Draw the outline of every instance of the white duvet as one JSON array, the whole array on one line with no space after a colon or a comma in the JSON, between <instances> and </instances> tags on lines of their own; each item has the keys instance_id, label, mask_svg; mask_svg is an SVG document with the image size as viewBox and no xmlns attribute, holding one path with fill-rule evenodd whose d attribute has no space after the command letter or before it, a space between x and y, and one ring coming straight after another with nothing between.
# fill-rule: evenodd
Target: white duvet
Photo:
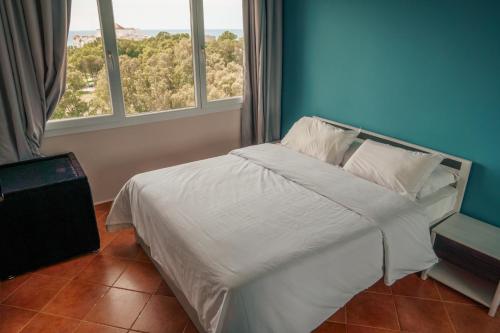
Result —
<instances>
[{"instance_id":1,"label":"white duvet","mask_svg":"<svg viewBox=\"0 0 500 333\"><path fill-rule=\"evenodd\" d=\"M428 268L438 261L431 247L428 227L430 219L417 205L395 193L345 172L339 168L298 153L280 145L265 144L232 151L227 155L136 175L125 185L116 198L107 221L108 230L134 226L139 235L150 248L152 257L182 292L197 314L199 322L206 332L256 333L277 332L310 332L358 292L368 287L383 275L387 285L410 273Z\"/></svg>"}]
</instances>

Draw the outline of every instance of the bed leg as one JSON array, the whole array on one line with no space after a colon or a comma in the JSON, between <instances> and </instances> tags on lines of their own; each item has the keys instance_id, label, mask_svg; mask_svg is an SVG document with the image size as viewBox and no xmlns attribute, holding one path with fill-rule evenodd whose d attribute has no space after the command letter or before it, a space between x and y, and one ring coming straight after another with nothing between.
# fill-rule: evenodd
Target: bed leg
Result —
<instances>
[{"instance_id":1,"label":"bed leg","mask_svg":"<svg viewBox=\"0 0 500 333\"><path fill-rule=\"evenodd\" d=\"M500 281L499 281L492 301L490 306L489 313L488 311L489 316L494 317L496 316L496 313L500 304Z\"/></svg>"}]
</instances>

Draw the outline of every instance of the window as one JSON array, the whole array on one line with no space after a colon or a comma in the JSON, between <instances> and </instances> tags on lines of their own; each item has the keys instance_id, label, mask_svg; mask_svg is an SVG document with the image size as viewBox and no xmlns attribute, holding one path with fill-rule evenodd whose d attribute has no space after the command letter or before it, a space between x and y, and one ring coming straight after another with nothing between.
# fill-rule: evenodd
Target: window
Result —
<instances>
[{"instance_id":1,"label":"window","mask_svg":"<svg viewBox=\"0 0 500 333\"><path fill-rule=\"evenodd\" d=\"M213 0L204 0L204 9L205 43L204 47L205 51L207 98L209 101L233 97L242 95L243 91L243 48L242 11L241 1Z\"/></svg>"},{"instance_id":2,"label":"window","mask_svg":"<svg viewBox=\"0 0 500 333\"><path fill-rule=\"evenodd\" d=\"M95 2L87 0L73 0L70 30L68 38L68 66L66 91L48 125L49 132L60 133L74 132L70 128L75 128L79 131L120 126L212 111L235 109L240 108L243 89L243 54L242 5L241 0L100 0Z\"/></svg>"},{"instance_id":3,"label":"window","mask_svg":"<svg viewBox=\"0 0 500 333\"><path fill-rule=\"evenodd\" d=\"M196 106L195 97L193 61L193 51L191 34L190 11L189 0L113 0L113 6L122 88L126 112L130 114L169 110Z\"/></svg>"},{"instance_id":4,"label":"window","mask_svg":"<svg viewBox=\"0 0 500 333\"><path fill-rule=\"evenodd\" d=\"M65 93L53 114L51 119L60 119L75 118L111 114L108 79L104 56L102 38L96 34L99 30L99 17L96 3L85 0L73 0L67 47L67 68L66 89Z\"/></svg>"}]
</instances>

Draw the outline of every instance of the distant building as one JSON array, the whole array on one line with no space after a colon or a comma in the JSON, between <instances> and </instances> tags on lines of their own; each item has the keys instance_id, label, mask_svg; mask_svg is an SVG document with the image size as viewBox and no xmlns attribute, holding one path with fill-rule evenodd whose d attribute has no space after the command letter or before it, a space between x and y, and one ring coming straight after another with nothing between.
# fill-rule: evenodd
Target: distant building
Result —
<instances>
[{"instance_id":1,"label":"distant building","mask_svg":"<svg viewBox=\"0 0 500 333\"><path fill-rule=\"evenodd\" d=\"M84 36L76 35L74 36L73 37L73 41L72 45L78 48L82 47L83 46L96 40L98 38L95 36Z\"/></svg>"},{"instance_id":2,"label":"distant building","mask_svg":"<svg viewBox=\"0 0 500 333\"><path fill-rule=\"evenodd\" d=\"M138 29L134 28L126 28L118 24L115 24L115 30L116 38L118 39L141 40L145 39L149 37L143 33ZM101 37L101 29L98 29L94 35L76 35L73 37L73 41L72 45L78 48L83 46L96 40L96 39Z\"/></svg>"},{"instance_id":3,"label":"distant building","mask_svg":"<svg viewBox=\"0 0 500 333\"><path fill-rule=\"evenodd\" d=\"M126 28L118 24L115 24L115 30L116 38L119 39L139 40L143 40L149 37L143 33L138 29L134 28ZM101 31L99 28L96 33L96 37L101 37Z\"/></svg>"}]
</instances>

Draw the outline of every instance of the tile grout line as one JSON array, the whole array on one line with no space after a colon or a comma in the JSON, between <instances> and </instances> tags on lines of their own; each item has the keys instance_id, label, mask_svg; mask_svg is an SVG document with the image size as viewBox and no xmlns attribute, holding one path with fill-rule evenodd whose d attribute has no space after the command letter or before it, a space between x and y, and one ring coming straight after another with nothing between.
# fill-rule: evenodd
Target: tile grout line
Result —
<instances>
[{"instance_id":1,"label":"tile grout line","mask_svg":"<svg viewBox=\"0 0 500 333\"><path fill-rule=\"evenodd\" d=\"M384 295L401 296L405 297L409 297L418 299L433 300L440 300L440 298L435 298L418 296L401 294L392 293L390 294L377 292L369 291L364 291L364 292L377 294Z\"/></svg>"},{"instance_id":2,"label":"tile grout line","mask_svg":"<svg viewBox=\"0 0 500 333\"><path fill-rule=\"evenodd\" d=\"M115 280L112 285L105 285L108 289L91 308L84 317L81 321L97 324L101 324L101 325L114 327L127 330L131 330L133 326L152 296L152 294L146 292L118 287L113 286L120 278L126 270L134 261L128 258L127 259L123 258L118 258L118 259L122 260L126 262L126 264L124 268L119 275ZM113 288L121 290L124 290L136 292L148 295L150 296L139 313L137 317L131 325L131 327L127 328L101 323L90 321L86 319L88 315L95 307L99 301L113 289ZM104 285L94 282L88 281L90 284L103 286ZM113 256L107 256L109 257L116 258L118 257ZM108 244L106 247L110 245Z\"/></svg>"},{"instance_id":3,"label":"tile grout line","mask_svg":"<svg viewBox=\"0 0 500 333\"><path fill-rule=\"evenodd\" d=\"M118 276L112 284L111 287L114 287L115 285L120 279L125 272L130 266L131 264L130 260L125 261L127 262L124 268L120 274ZM121 288L119 289L123 289L125 288Z\"/></svg>"},{"instance_id":4,"label":"tile grout line","mask_svg":"<svg viewBox=\"0 0 500 333\"><path fill-rule=\"evenodd\" d=\"M397 323L399 328L399 331L403 330L402 329L399 317L399 313L396 303L396 299L395 295L392 295L392 298L391 296L393 303L396 314ZM392 287L391 290L392 292Z\"/></svg>"},{"instance_id":5,"label":"tile grout line","mask_svg":"<svg viewBox=\"0 0 500 333\"><path fill-rule=\"evenodd\" d=\"M71 331L71 333L76 332L79 328L81 325L81 321L78 321L78 325L76 325L75 329Z\"/></svg>"},{"instance_id":6,"label":"tile grout line","mask_svg":"<svg viewBox=\"0 0 500 333\"><path fill-rule=\"evenodd\" d=\"M436 284L436 290L437 288L438 295L441 301L445 301L444 300L443 298L440 290L437 286Z\"/></svg>"},{"instance_id":7,"label":"tile grout line","mask_svg":"<svg viewBox=\"0 0 500 333\"><path fill-rule=\"evenodd\" d=\"M27 322L18 332L22 332L38 315L42 313L43 315L42 311L62 290L72 281L70 280L68 280L56 293L53 297L48 300L48 301L41 309L37 310L35 315L31 318Z\"/></svg>"},{"instance_id":8,"label":"tile grout line","mask_svg":"<svg viewBox=\"0 0 500 333\"><path fill-rule=\"evenodd\" d=\"M141 315L145 309L146 307L152 299L154 294L154 291L153 294L149 294L149 298L148 299L145 303L141 310L131 325L129 329L133 329L134 326L138 319ZM135 243L140 247L140 246L137 241L137 236L134 234ZM158 290L161 285L161 281L163 281L163 279L162 278L157 289ZM122 272L125 272L126 268L125 270ZM138 253L137 257L139 255ZM156 270L156 267L155 268ZM118 282L118 279L117 280Z\"/></svg>"},{"instance_id":9,"label":"tile grout line","mask_svg":"<svg viewBox=\"0 0 500 333\"><path fill-rule=\"evenodd\" d=\"M137 261L129 259L118 258L127 262L123 270L112 284L107 284L85 279L80 279L76 276L70 279L66 278L59 278L62 279L67 280L70 282L74 281L80 283L87 284L95 286L99 286L118 289L130 291L137 292L150 295L154 295L158 291L161 286L161 283L155 291L151 293L146 291L122 287L119 287L114 285L119 279L123 274L129 265ZM54 277L54 276L36 272L35 271L34 275L41 275L45 277ZM167 297L175 298L175 296L161 295ZM23 309L34 311L32 309L24 308L20 308ZM119 259L115 257L114 257L112 258ZM51 298L49 302L52 300ZM66 285L62 286L65 287ZM1 303L0 304L5 305Z\"/></svg>"},{"instance_id":10,"label":"tile grout line","mask_svg":"<svg viewBox=\"0 0 500 333\"><path fill-rule=\"evenodd\" d=\"M456 333L457 331L455 327L455 325L449 313L443 298L440 290L436 284L436 289L438 290L438 294L441 300L441 303L443 307L447 317L448 321L449 322L453 332Z\"/></svg>"},{"instance_id":11,"label":"tile grout line","mask_svg":"<svg viewBox=\"0 0 500 333\"><path fill-rule=\"evenodd\" d=\"M54 296L50 298L48 302L46 302L46 304L37 312L43 312L44 310L62 291L63 290L73 281L73 279L69 279L55 294Z\"/></svg>"},{"instance_id":12,"label":"tile grout line","mask_svg":"<svg viewBox=\"0 0 500 333\"><path fill-rule=\"evenodd\" d=\"M449 322L453 332L456 333L457 331L454 323L453 320L452 320L447 308L445 305L446 304L442 304L444 309Z\"/></svg>"},{"instance_id":13,"label":"tile grout line","mask_svg":"<svg viewBox=\"0 0 500 333\"><path fill-rule=\"evenodd\" d=\"M25 308L15 305L1 304L1 306L6 307L14 308L16 309L32 312L36 313L35 314L39 312L39 311L31 309Z\"/></svg>"},{"instance_id":14,"label":"tile grout line","mask_svg":"<svg viewBox=\"0 0 500 333\"><path fill-rule=\"evenodd\" d=\"M91 321L86 319L88 316L96 306L98 302L108 294L112 287L108 287L108 289L99 299L89 310L83 317L81 321L84 321L96 324L104 324L102 323L93 322ZM115 327L117 326L112 326Z\"/></svg>"},{"instance_id":15,"label":"tile grout line","mask_svg":"<svg viewBox=\"0 0 500 333\"><path fill-rule=\"evenodd\" d=\"M124 257L116 256L108 254L99 253L98 255L100 255L106 257L118 259L127 260L134 262L143 263L150 263L152 262L140 259ZM140 255L139 253L138 255Z\"/></svg>"},{"instance_id":16,"label":"tile grout line","mask_svg":"<svg viewBox=\"0 0 500 333\"><path fill-rule=\"evenodd\" d=\"M29 272L25 274L29 274L29 275L25 281L20 284L20 285L15 288L0 301L0 304L2 304L15 292L21 287L29 281L32 277L32 274L35 272ZM17 276L12 279L13 280L21 276Z\"/></svg>"},{"instance_id":17,"label":"tile grout line","mask_svg":"<svg viewBox=\"0 0 500 333\"><path fill-rule=\"evenodd\" d=\"M83 279L77 279L76 277L68 281L70 282L74 281L79 283L92 285L95 286L107 287L109 289L113 288L116 289L124 290L129 291L136 292L149 295L156 295L156 291L158 291L160 287L160 285L157 289L157 290L151 293L150 292L133 289L122 287L114 286L114 283L116 283L121 275L125 271L121 272L119 277L110 285L110 284L99 283L94 281ZM175 298L175 296L164 295L160 295L166 297ZM41 275L48 277L52 277L52 276L41 274L36 273L36 274ZM34 311L34 310L26 308L20 308L22 309L29 310ZM6 305L8 304L0 304L2 305ZM15 307L17 306L12 306Z\"/></svg>"},{"instance_id":18,"label":"tile grout line","mask_svg":"<svg viewBox=\"0 0 500 333\"><path fill-rule=\"evenodd\" d=\"M445 303L449 303L463 305L467 306L469 304L465 304L457 302L447 302L442 300L442 297L438 289L438 294L440 298L441 299L435 300L437 299L426 299L409 296L402 295L398 295L396 296L412 299L412 298L417 300L424 301L430 301L439 302L441 306L442 305L451 328L454 333L458 332L457 331L445 305Z\"/></svg>"},{"instance_id":19,"label":"tile grout line","mask_svg":"<svg viewBox=\"0 0 500 333\"><path fill-rule=\"evenodd\" d=\"M38 314L44 314L51 315L51 314L44 311L44 310L69 284L73 281L74 281L75 277L83 271L89 265L92 260L90 260L82 269L71 278L67 279L67 281L55 294L52 298L50 298L46 304L39 310L38 310L36 315L31 318L27 323L20 331L21 332L25 328L32 322L34 318L38 316ZM49 276L53 278L55 276L47 275L43 275L45 276ZM60 278L62 279L66 279L67 278ZM72 331L74 332L76 329Z\"/></svg>"},{"instance_id":20,"label":"tile grout line","mask_svg":"<svg viewBox=\"0 0 500 333\"><path fill-rule=\"evenodd\" d=\"M483 304L477 303L467 303L455 301L445 300L441 301L446 304L454 304L473 307L485 308L487 309Z\"/></svg>"},{"instance_id":21,"label":"tile grout line","mask_svg":"<svg viewBox=\"0 0 500 333\"><path fill-rule=\"evenodd\" d=\"M344 322L345 328L346 333L348 333L348 329L347 316L347 305L349 301L345 304L344 303L345 312L344 316L345 324Z\"/></svg>"},{"instance_id":22,"label":"tile grout line","mask_svg":"<svg viewBox=\"0 0 500 333\"><path fill-rule=\"evenodd\" d=\"M397 330L386 328L379 327L366 325L364 324L348 324L346 323L345 325L347 330L347 327L348 325L361 327L366 328L368 328L378 330L384 330L394 332L402 332L401 329ZM403 331L406 333L406 332L410 333L412 331Z\"/></svg>"},{"instance_id":23,"label":"tile grout line","mask_svg":"<svg viewBox=\"0 0 500 333\"><path fill-rule=\"evenodd\" d=\"M366 290L364 290L361 292L370 293L382 295L395 295L392 292L390 293L381 292L377 291L373 291L365 289Z\"/></svg>"},{"instance_id":24,"label":"tile grout line","mask_svg":"<svg viewBox=\"0 0 500 333\"><path fill-rule=\"evenodd\" d=\"M150 295L155 295L159 296L172 298L176 298L175 296L171 296L159 294L156 293L156 291L152 292L142 291L134 289L124 288L125 287L108 286L111 288L118 289L122 290L135 292Z\"/></svg>"},{"instance_id":25,"label":"tile grout line","mask_svg":"<svg viewBox=\"0 0 500 333\"><path fill-rule=\"evenodd\" d=\"M99 250L99 255L106 257L109 257L125 261L126 263L124 268L120 273L118 276L109 287L114 287L115 284L121 277L130 265L132 260L128 258L116 257L117 256L107 255L103 254L104 250L111 245L112 242L118 237L119 233L120 232L117 232L115 237L106 246ZM124 288L118 288L121 289L126 289Z\"/></svg>"},{"instance_id":26,"label":"tile grout line","mask_svg":"<svg viewBox=\"0 0 500 333\"><path fill-rule=\"evenodd\" d=\"M83 322L80 320L76 328L73 332L76 332L81 326Z\"/></svg>"},{"instance_id":27,"label":"tile grout line","mask_svg":"<svg viewBox=\"0 0 500 333\"><path fill-rule=\"evenodd\" d=\"M136 261L128 259L123 259L127 261L128 261L124 269L110 287L119 289L133 291L151 295L154 295L159 289L161 285L161 281L160 283L156 290L150 293L146 291L142 291L134 289L130 289L128 288L115 286L115 285L131 264L136 262ZM160 280L163 281L163 280L164 279Z\"/></svg>"},{"instance_id":28,"label":"tile grout line","mask_svg":"<svg viewBox=\"0 0 500 333\"><path fill-rule=\"evenodd\" d=\"M149 298L148 299L144 304L141 310L131 325L129 329L129 330L133 329L134 326L138 319L141 315L153 297L153 295L151 294L149 294Z\"/></svg>"},{"instance_id":29,"label":"tile grout line","mask_svg":"<svg viewBox=\"0 0 500 333\"><path fill-rule=\"evenodd\" d=\"M73 317L70 317L62 315L54 314L46 312L39 312L39 313L52 316L71 320L78 321L81 323L86 323L98 325L112 327L127 330L130 328L126 328L118 326L105 323L91 321L86 319L85 320L86 314L84 318L85 319L77 319Z\"/></svg>"},{"instance_id":30,"label":"tile grout line","mask_svg":"<svg viewBox=\"0 0 500 333\"><path fill-rule=\"evenodd\" d=\"M66 319L77 321L81 324L83 323L87 323L96 325L100 326L111 327L120 329L124 330L128 330L131 328L127 328L114 325L105 323L91 321L84 318L85 319L77 319L73 317L70 317L62 315L54 314L47 312L39 311L41 312L37 312L38 315L38 313ZM18 308L21 309L23 308Z\"/></svg>"},{"instance_id":31,"label":"tile grout line","mask_svg":"<svg viewBox=\"0 0 500 333\"><path fill-rule=\"evenodd\" d=\"M127 262L124 268L117 278L114 281L111 285L112 286L108 286L107 285L108 289L99 299L90 309L85 315L83 319L87 318L88 314L92 312L92 311L100 300L106 296L113 287L114 285L119 279L125 271L129 265L130 264L127 260ZM109 246L112 243L110 242L105 248ZM103 247L103 249L98 252L102 252L104 249ZM127 328L128 331L131 328ZM95 283L96 284L100 285L101 284Z\"/></svg>"},{"instance_id":32,"label":"tile grout line","mask_svg":"<svg viewBox=\"0 0 500 333\"><path fill-rule=\"evenodd\" d=\"M30 318L26 323L26 324L19 328L19 329L16 333L22 332L29 324L39 313L39 312L34 310L30 310L16 306L2 304L3 306L10 307L17 309L18 309L26 311L34 312L34 313L33 317Z\"/></svg>"},{"instance_id":33,"label":"tile grout line","mask_svg":"<svg viewBox=\"0 0 500 333\"><path fill-rule=\"evenodd\" d=\"M344 305L345 311L345 320L346 330L347 332L348 316L348 304L350 300Z\"/></svg>"},{"instance_id":34,"label":"tile grout line","mask_svg":"<svg viewBox=\"0 0 500 333\"><path fill-rule=\"evenodd\" d=\"M402 297L416 299L416 300L429 301L439 302L446 303L457 304L467 306L476 306L483 307L483 305L478 303L473 304L455 301L448 300L444 300L432 298L426 298L413 296L403 295L392 295Z\"/></svg>"},{"instance_id":35,"label":"tile grout line","mask_svg":"<svg viewBox=\"0 0 500 333\"><path fill-rule=\"evenodd\" d=\"M127 328L110 324L106 323L96 322L85 319L86 315L83 319L77 319L73 317L70 317L62 315L54 314L47 312L39 312L39 313L52 316L71 320L78 321L81 323L86 323L103 326L116 328L124 330L128 330L131 328Z\"/></svg>"},{"instance_id":36,"label":"tile grout line","mask_svg":"<svg viewBox=\"0 0 500 333\"><path fill-rule=\"evenodd\" d=\"M94 286L97 286L107 288L107 289L96 301L91 307L87 313L83 316L85 318L86 316L101 299L102 298L106 295L111 287L97 284L93 284L87 283L87 284ZM82 321L83 317L82 319L66 316L60 314L52 313L46 310L45 311L45 306L44 309L40 310L40 313L49 314L47 315L57 316L70 319ZM85 282L80 281L76 280L71 280L71 282L86 284ZM48 306L50 302L46 304Z\"/></svg>"},{"instance_id":37,"label":"tile grout line","mask_svg":"<svg viewBox=\"0 0 500 333\"><path fill-rule=\"evenodd\" d=\"M414 299L423 301L427 301L442 302L440 299L436 299L419 297L404 295L392 295L395 297L401 297Z\"/></svg>"},{"instance_id":38,"label":"tile grout line","mask_svg":"<svg viewBox=\"0 0 500 333\"><path fill-rule=\"evenodd\" d=\"M455 333L457 332L455 326L455 325L450 316L442 295L441 291L438 286L434 283L441 301L441 305L443 306L446 316L453 332Z\"/></svg>"},{"instance_id":39,"label":"tile grout line","mask_svg":"<svg viewBox=\"0 0 500 333\"><path fill-rule=\"evenodd\" d=\"M346 308L346 312L345 316L346 316L345 320L346 332L348 329L348 325L356 326L373 329L380 330L385 330L393 332L401 332L401 327L399 323L398 313L396 308L396 316L398 323L398 327L400 328L396 330L389 328L378 326L370 326L365 324L355 323L348 323L347 320L347 303L345 307ZM393 298L393 303L395 307L395 305L394 300ZM387 294L382 294L385 295L389 295Z\"/></svg>"}]
</instances>

